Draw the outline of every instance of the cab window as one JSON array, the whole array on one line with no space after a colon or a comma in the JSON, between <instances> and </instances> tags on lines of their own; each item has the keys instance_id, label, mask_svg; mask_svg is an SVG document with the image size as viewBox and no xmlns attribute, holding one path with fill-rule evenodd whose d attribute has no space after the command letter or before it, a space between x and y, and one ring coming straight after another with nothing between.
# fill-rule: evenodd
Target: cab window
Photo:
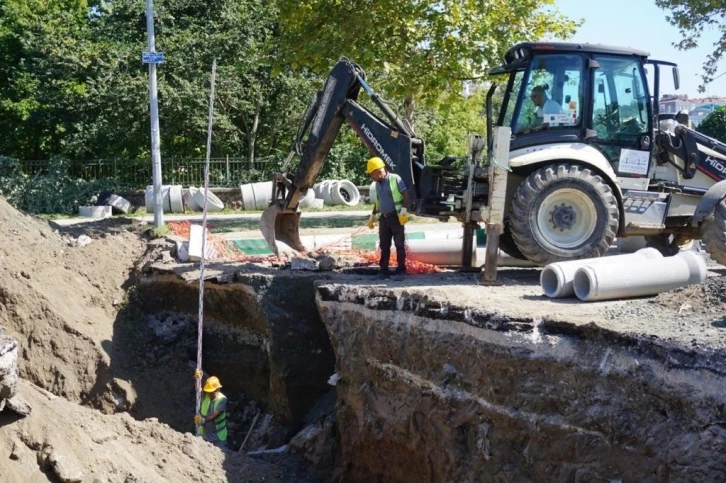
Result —
<instances>
[{"instance_id":1,"label":"cab window","mask_svg":"<svg viewBox=\"0 0 726 483\"><path fill-rule=\"evenodd\" d=\"M643 75L639 64L636 59L618 57L596 56L595 59L599 65L594 72L593 93L592 126L597 133L597 140L603 142L610 142L628 144L633 144L641 136L648 133L647 92L644 85Z\"/></svg>"},{"instance_id":2,"label":"cab window","mask_svg":"<svg viewBox=\"0 0 726 483\"><path fill-rule=\"evenodd\" d=\"M547 129L572 129L581 125L582 111L582 78L583 60L580 55L570 54L536 55L532 61L530 69L522 82L523 88L520 94L519 107L513 127L513 133L522 134Z\"/></svg>"}]
</instances>

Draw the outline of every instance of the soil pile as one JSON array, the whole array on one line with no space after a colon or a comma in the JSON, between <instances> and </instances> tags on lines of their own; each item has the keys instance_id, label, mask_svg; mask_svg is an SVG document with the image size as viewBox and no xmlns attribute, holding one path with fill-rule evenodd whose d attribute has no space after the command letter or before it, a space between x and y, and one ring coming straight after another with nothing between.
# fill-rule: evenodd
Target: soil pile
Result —
<instances>
[{"instance_id":1,"label":"soil pile","mask_svg":"<svg viewBox=\"0 0 726 483\"><path fill-rule=\"evenodd\" d=\"M33 412L23 419L8 410L0 412L0 476L7 481L312 481L295 462L278 461L270 463L233 452L220 450L189 433L181 433L152 417L140 422L127 413L109 414L129 409L124 393L136 390L115 367L114 356L118 351L116 337L121 317L128 305L127 291L135 287L135 265L146 261L143 257L147 249L146 225L126 219L112 219L86 223L76 227L56 229L47 222L19 212L0 197L0 324L0 331L18 342L18 364L21 377L17 397L31 406Z\"/></svg>"}]
</instances>

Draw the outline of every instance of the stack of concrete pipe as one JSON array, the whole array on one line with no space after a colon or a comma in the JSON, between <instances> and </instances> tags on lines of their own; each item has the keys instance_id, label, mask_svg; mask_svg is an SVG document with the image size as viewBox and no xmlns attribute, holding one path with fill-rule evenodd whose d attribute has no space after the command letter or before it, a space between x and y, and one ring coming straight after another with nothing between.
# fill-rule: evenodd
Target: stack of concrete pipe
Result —
<instances>
[{"instance_id":1,"label":"stack of concrete pipe","mask_svg":"<svg viewBox=\"0 0 726 483\"><path fill-rule=\"evenodd\" d=\"M360 194L355 184L348 180L327 180L314 185L313 189L315 193L315 197L322 199L325 205L336 206L334 205L357 206L360 202Z\"/></svg>"},{"instance_id":2,"label":"stack of concrete pipe","mask_svg":"<svg viewBox=\"0 0 726 483\"><path fill-rule=\"evenodd\" d=\"M272 196L273 185L271 181L265 182L251 183L240 185L240 191L242 202L242 209L245 211L263 211L268 207ZM314 207L316 204L315 193L313 189L309 189L301 199L298 205L302 208ZM319 206L322 206L322 200L320 200Z\"/></svg>"},{"instance_id":3,"label":"stack of concrete pipe","mask_svg":"<svg viewBox=\"0 0 726 483\"><path fill-rule=\"evenodd\" d=\"M185 206L188 207L193 211L202 211L205 198L205 193L204 188L189 187L188 189L183 189L181 185L162 185L163 212L168 213L185 213ZM224 210L224 203L215 195L210 191L207 196L207 212L218 212ZM148 213L152 213L154 209L154 193L153 186L147 186L145 190L145 205Z\"/></svg>"},{"instance_id":4,"label":"stack of concrete pipe","mask_svg":"<svg viewBox=\"0 0 726 483\"><path fill-rule=\"evenodd\" d=\"M542 290L550 298L576 297L583 301L595 301L652 295L690 285L705 282L707 275L706 263L698 253L685 251L671 257L663 257L659 251L653 248L645 248L630 254L553 263L543 269L540 279Z\"/></svg>"}]
</instances>

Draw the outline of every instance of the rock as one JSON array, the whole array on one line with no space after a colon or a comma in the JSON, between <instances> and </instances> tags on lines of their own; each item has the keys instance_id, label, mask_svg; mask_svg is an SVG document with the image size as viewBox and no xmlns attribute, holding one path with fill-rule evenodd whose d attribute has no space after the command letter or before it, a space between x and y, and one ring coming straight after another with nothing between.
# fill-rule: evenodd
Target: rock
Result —
<instances>
[{"instance_id":1,"label":"rock","mask_svg":"<svg viewBox=\"0 0 726 483\"><path fill-rule=\"evenodd\" d=\"M25 417L31 414L32 409L29 404L21 400L17 397L13 397L6 401L6 409L10 410L14 412L21 417Z\"/></svg>"},{"instance_id":2,"label":"rock","mask_svg":"<svg viewBox=\"0 0 726 483\"><path fill-rule=\"evenodd\" d=\"M318 271L318 263L316 260L304 258L297 257L291 259L291 270L297 270Z\"/></svg>"},{"instance_id":3,"label":"rock","mask_svg":"<svg viewBox=\"0 0 726 483\"><path fill-rule=\"evenodd\" d=\"M319 269L322 271L331 271L335 269L337 265L337 260L331 256L326 255L321 257L317 260Z\"/></svg>"},{"instance_id":4,"label":"rock","mask_svg":"<svg viewBox=\"0 0 726 483\"><path fill-rule=\"evenodd\" d=\"M48 462L53 471L62 483L81 483L84 479L85 476L83 472L76 462L69 459L55 451L52 451L48 457Z\"/></svg>"},{"instance_id":5,"label":"rock","mask_svg":"<svg viewBox=\"0 0 726 483\"><path fill-rule=\"evenodd\" d=\"M9 400L15 396L17 390L18 378L18 368L17 364L18 356L18 345L16 341L0 333L0 409L8 399Z\"/></svg>"},{"instance_id":6,"label":"rock","mask_svg":"<svg viewBox=\"0 0 726 483\"><path fill-rule=\"evenodd\" d=\"M85 235L82 235L77 238L75 242L76 246L81 247L83 247L89 244L93 241L89 236Z\"/></svg>"},{"instance_id":7,"label":"rock","mask_svg":"<svg viewBox=\"0 0 726 483\"><path fill-rule=\"evenodd\" d=\"M335 416L330 414L307 426L294 436L288 445L288 449L291 453L300 455L317 470L323 471L332 469L334 461L335 453L334 449L336 445L335 424Z\"/></svg>"}]
</instances>

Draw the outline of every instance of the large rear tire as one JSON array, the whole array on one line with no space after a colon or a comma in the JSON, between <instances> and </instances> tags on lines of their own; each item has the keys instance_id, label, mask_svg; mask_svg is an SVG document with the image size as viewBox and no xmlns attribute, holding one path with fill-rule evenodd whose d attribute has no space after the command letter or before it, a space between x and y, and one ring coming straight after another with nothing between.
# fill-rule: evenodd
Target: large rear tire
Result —
<instances>
[{"instance_id":1,"label":"large rear tire","mask_svg":"<svg viewBox=\"0 0 726 483\"><path fill-rule=\"evenodd\" d=\"M726 266L726 199L723 199L716 205L713 218L704 222L701 227L702 241L705 246L705 250L710 256L714 260L718 263Z\"/></svg>"},{"instance_id":2,"label":"large rear tire","mask_svg":"<svg viewBox=\"0 0 726 483\"><path fill-rule=\"evenodd\" d=\"M553 262L603 256L615 239L619 223L618 202L609 185L589 169L567 163L549 165L539 169L527 177L517 189L513 198L510 216L510 225L512 236L521 253L528 259L540 265L545 265Z\"/></svg>"}]
</instances>

